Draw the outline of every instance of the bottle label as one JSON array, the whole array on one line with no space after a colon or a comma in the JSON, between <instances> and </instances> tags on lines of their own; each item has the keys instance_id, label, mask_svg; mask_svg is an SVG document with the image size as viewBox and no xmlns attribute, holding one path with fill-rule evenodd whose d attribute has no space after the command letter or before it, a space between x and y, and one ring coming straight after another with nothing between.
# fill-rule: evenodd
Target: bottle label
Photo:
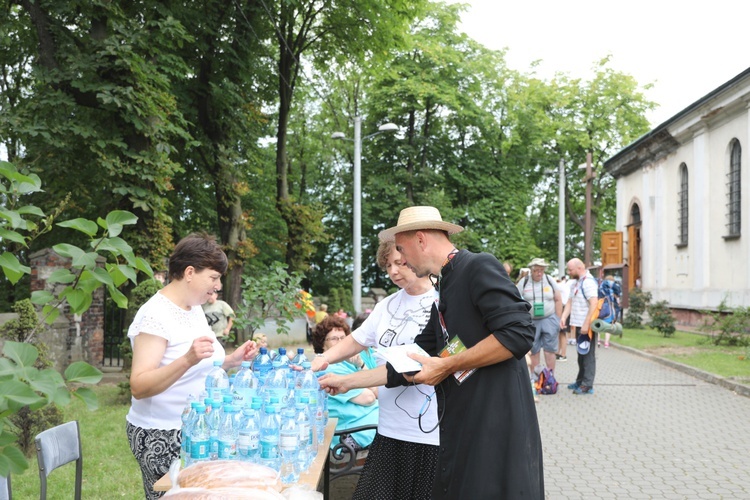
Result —
<instances>
[{"instance_id":1,"label":"bottle label","mask_svg":"<svg viewBox=\"0 0 750 500\"><path fill-rule=\"evenodd\" d=\"M221 459L232 459L236 458L237 451L236 446L236 442L233 440L220 440L218 443L218 457Z\"/></svg>"},{"instance_id":2,"label":"bottle label","mask_svg":"<svg viewBox=\"0 0 750 500\"><path fill-rule=\"evenodd\" d=\"M259 445L259 434L258 430L253 432L240 432L238 439L238 447L242 450L253 451L258 449Z\"/></svg>"},{"instance_id":3,"label":"bottle label","mask_svg":"<svg viewBox=\"0 0 750 500\"><path fill-rule=\"evenodd\" d=\"M209 440L198 440L192 439L190 447L190 457L193 459L203 459L208 458L209 452L209 447L210 443Z\"/></svg>"},{"instance_id":4,"label":"bottle label","mask_svg":"<svg viewBox=\"0 0 750 500\"><path fill-rule=\"evenodd\" d=\"M299 426L299 437L300 443L309 443L310 435L310 425L305 423L298 424Z\"/></svg>"},{"instance_id":5,"label":"bottle label","mask_svg":"<svg viewBox=\"0 0 750 500\"><path fill-rule=\"evenodd\" d=\"M260 446L261 458L266 459L277 459L279 455L278 440L264 440L266 439L260 441Z\"/></svg>"},{"instance_id":6,"label":"bottle label","mask_svg":"<svg viewBox=\"0 0 750 500\"><path fill-rule=\"evenodd\" d=\"M286 451L291 451L296 449L298 444L298 434L283 434L280 438L280 449Z\"/></svg>"}]
</instances>

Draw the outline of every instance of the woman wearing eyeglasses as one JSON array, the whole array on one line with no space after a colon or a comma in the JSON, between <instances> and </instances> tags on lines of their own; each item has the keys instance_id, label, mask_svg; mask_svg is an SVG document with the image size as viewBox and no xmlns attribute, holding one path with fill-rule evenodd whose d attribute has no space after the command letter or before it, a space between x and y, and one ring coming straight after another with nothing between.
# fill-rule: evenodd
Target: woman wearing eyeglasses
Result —
<instances>
[{"instance_id":1,"label":"woman wearing eyeglasses","mask_svg":"<svg viewBox=\"0 0 750 500\"><path fill-rule=\"evenodd\" d=\"M368 425L376 425L378 421L379 409L376 387L355 389L344 394L333 395L328 398L328 416L338 418L337 430L345 429ZM328 315L316 326L312 336L313 349L316 354L323 354L346 339L351 333L346 320L334 315ZM360 357L355 354L340 362L329 365L327 372L339 375L346 376L359 372L365 368L364 364ZM344 436L343 440L348 441L355 451L368 447L372 442L375 435L375 430L357 432L348 436ZM334 441L331 446L336 446Z\"/></svg>"},{"instance_id":2,"label":"woman wearing eyeglasses","mask_svg":"<svg viewBox=\"0 0 750 500\"><path fill-rule=\"evenodd\" d=\"M353 500L429 500L431 496L438 456L439 441L437 403L433 387L420 384L386 389L387 373L384 359L377 368L346 376L338 376L327 373L318 380L329 394L349 394L355 387L379 385L380 417L377 434L369 450L368 457L353 496ZM380 243L377 254L378 265L387 272L390 279L400 290L376 304L372 312L360 327L330 350L313 360L312 370L323 368L327 362L333 362L360 352L367 347L379 348L411 344L428 322L437 292L427 277L420 278L405 265L393 241Z\"/></svg>"}]
</instances>

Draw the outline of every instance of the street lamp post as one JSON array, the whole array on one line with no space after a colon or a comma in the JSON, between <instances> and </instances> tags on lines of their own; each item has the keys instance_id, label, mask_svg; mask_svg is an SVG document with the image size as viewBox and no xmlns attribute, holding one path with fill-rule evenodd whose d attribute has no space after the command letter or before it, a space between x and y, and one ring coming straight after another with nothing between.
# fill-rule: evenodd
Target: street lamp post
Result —
<instances>
[{"instance_id":1,"label":"street lamp post","mask_svg":"<svg viewBox=\"0 0 750 500\"><path fill-rule=\"evenodd\" d=\"M592 227L592 186L594 176L592 170L592 154L587 152L586 159L586 179L585 200L584 237L584 259L586 267L592 265L592 238L593 234Z\"/></svg>"},{"instance_id":2,"label":"street lamp post","mask_svg":"<svg viewBox=\"0 0 750 500\"><path fill-rule=\"evenodd\" d=\"M562 280L566 273L565 250L565 196L565 171L564 160L560 158L559 169L559 195L558 199L559 207L558 246L558 258L559 276Z\"/></svg>"},{"instance_id":3,"label":"street lamp post","mask_svg":"<svg viewBox=\"0 0 750 500\"><path fill-rule=\"evenodd\" d=\"M361 155L362 143L364 139L368 139L385 132L392 132L398 130L398 126L393 123L387 123L380 126L377 132L368 135L363 138L361 135L361 116L354 116L354 134L353 187L353 282L352 289L354 310L355 316L361 312L362 285L361 284ZM334 139L348 140L342 132L335 132L330 136Z\"/></svg>"}]
</instances>

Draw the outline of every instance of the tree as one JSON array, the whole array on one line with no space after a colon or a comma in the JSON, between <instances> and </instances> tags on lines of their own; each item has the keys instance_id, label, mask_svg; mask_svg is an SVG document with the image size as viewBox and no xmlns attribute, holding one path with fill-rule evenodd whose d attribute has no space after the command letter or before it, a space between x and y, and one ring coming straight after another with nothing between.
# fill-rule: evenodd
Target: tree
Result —
<instances>
[{"instance_id":1,"label":"tree","mask_svg":"<svg viewBox=\"0 0 750 500\"><path fill-rule=\"evenodd\" d=\"M383 52L398 42L402 30L423 5L423 1L388 0L385 4L377 0L351 0L335 3L329 0L293 0L278 2L273 18L278 54L277 58L278 76L278 123L276 137L276 206L287 226L288 235L286 262L291 266L307 261L312 253L311 249L301 255L299 244L312 238L319 238L322 232L322 226L309 226L297 223L296 218L309 210L292 197L289 188L289 167L287 147L288 127L295 88L302 73L302 56L313 51L312 59L319 64L330 64L332 60L350 59L361 61L365 54Z\"/></svg>"},{"instance_id":2,"label":"tree","mask_svg":"<svg viewBox=\"0 0 750 500\"><path fill-rule=\"evenodd\" d=\"M576 168L585 161L587 151L591 152L595 177L592 184L591 224L594 231L592 241L594 248L598 248L601 232L615 229L615 180L603 172L603 161L649 130L645 113L656 105L642 94L648 86L641 88L632 76L614 70L608 66L611 58L607 57L597 62L594 68L594 77L589 81L573 79L561 73L550 83L558 101L553 109L554 124L558 132L549 142L552 153L546 169L555 171L560 159L565 159L566 191L566 214L571 224L566 230L568 245L566 255L582 255L583 233L585 214L585 185L583 170ZM558 232L552 227L556 223L557 201L554 188L540 194L540 210L534 220L542 230L538 233L540 247L544 248L547 255L555 255L553 248L557 240L549 236Z\"/></svg>"},{"instance_id":3,"label":"tree","mask_svg":"<svg viewBox=\"0 0 750 500\"><path fill-rule=\"evenodd\" d=\"M10 134L22 144L23 155L17 158L18 166L33 168L48 179L46 197L37 201L43 209L55 203L71 191L77 193L65 210L74 216L91 217L100 211L119 209L131 211L139 217L134 238L137 252L155 260L166 255L171 247L171 233L166 229L169 221L164 197L179 166L171 158L176 140L189 140L184 119L177 109L176 100L170 89L170 78L187 72L185 66L169 54L173 47L190 39L180 24L152 3L146 8L139 3L103 2L76 4L47 1L9 0L4 4L33 34L33 39L18 37L19 45L13 48L22 53L34 71L23 86L22 99L13 110Z\"/></svg>"}]
</instances>

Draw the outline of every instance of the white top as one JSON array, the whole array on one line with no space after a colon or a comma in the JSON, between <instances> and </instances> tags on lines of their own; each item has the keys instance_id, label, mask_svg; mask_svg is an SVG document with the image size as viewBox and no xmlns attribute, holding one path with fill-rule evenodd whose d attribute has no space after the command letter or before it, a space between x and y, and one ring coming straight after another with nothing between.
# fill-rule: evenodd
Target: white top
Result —
<instances>
[{"instance_id":1,"label":"white top","mask_svg":"<svg viewBox=\"0 0 750 500\"><path fill-rule=\"evenodd\" d=\"M598 299L598 283L587 270L585 277L578 280L571 287L571 296L572 304L570 318L570 322L571 326L579 327L583 325L588 314L588 300L592 298Z\"/></svg>"},{"instance_id":2,"label":"white top","mask_svg":"<svg viewBox=\"0 0 750 500\"><path fill-rule=\"evenodd\" d=\"M538 319L542 317L548 317L556 313L554 295L559 289L557 283L548 275L544 274L539 282L534 281L533 277L530 275L523 279L517 284L517 288L523 299L530 303L532 307L529 311L533 318ZM534 303L543 303L543 316L534 316Z\"/></svg>"},{"instance_id":3,"label":"white top","mask_svg":"<svg viewBox=\"0 0 750 500\"><path fill-rule=\"evenodd\" d=\"M565 281L558 284L561 294L561 300L563 307L567 304L571 291L571 284L569 281Z\"/></svg>"},{"instance_id":4,"label":"white top","mask_svg":"<svg viewBox=\"0 0 750 500\"><path fill-rule=\"evenodd\" d=\"M188 352L194 339L203 336L210 336L216 339L200 306L194 307L187 311L179 307L158 291L138 311L128 331L128 336L133 346L134 338L142 332L165 338L167 342L167 348L159 367L166 366ZM224 348L218 341L214 341L214 357L201 360L198 364L192 367L177 381L165 391L157 395L139 400L131 398L131 407L126 417L128 421L135 426L147 429L173 430L181 428L181 414L190 393L197 398L205 388L205 380L208 373L213 367L213 361L218 360L223 362L225 355Z\"/></svg>"},{"instance_id":5,"label":"white top","mask_svg":"<svg viewBox=\"0 0 750 500\"><path fill-rule=\"evenodd\" d=\"M401 290L377 303L365 322L351 334L359 344L373 348L412 344L415 338L427 325L432 307L437 297L437 291L432 288L424 294L412 296ZM378 433L389 438L424 444L439 445L439 431L436 429L428 434L420 430L417 418L426 400L426 395L430 395L432 400L421 419L421 427L425 430L433 429L437 423L437 401L432 386L422 384L414 386L408 386L393 388L379 387L378 394L380 409ZM377 357L378 366L386 363L382 358Z\"/></svg>"}]
</instances>

